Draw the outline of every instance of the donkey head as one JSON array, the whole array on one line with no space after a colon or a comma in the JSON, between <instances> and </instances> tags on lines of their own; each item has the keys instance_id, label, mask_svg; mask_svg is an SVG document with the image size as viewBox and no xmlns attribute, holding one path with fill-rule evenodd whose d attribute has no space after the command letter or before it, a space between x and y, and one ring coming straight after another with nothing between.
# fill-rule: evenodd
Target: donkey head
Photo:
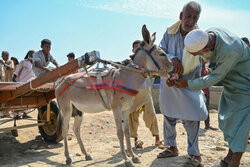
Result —
<instances>
[{"instance_id":1,"label":"donkey head","mask_svg":"<svg viewBox=\"0 0 250 167\"><path fill-rule=\"evenodd\" d=\"M146 25L143 25L142 30L143 42L141 50L137 51L135 56L134 61L135 63L140 65L149 71L155 71L154 75L163 76L161 77L166 77L169 75L167 75L172 69L172 64L170 60L166 54L161 48L154 44L156 37L156 33L153 33L151 37L150 34L146 27Z\"/></svg>"}]
</instances>

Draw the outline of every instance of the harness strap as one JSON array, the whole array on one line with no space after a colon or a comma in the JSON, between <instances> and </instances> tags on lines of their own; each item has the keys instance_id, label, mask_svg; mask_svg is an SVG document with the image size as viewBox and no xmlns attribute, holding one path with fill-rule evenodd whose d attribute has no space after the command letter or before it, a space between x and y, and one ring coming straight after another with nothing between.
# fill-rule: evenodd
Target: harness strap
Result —
<instances>
[{"instance_id":1,"label":"harness strap","mask_svg":"<svg viewBox=\"0 0 250 167\"><path fill-rule=\"evenodd\" d=\"M149 51L147 49L143 48L140 48L147 53L147 54L151 59L159 71L160 69L159 64L158 64L151 54L152 50L153 51L155 47L154 45Z\"/></svg>"},{"instance_id":2,"label":"harness strap","mask_svg":"<svg viewBox=\"0 0 250 167\"><path fill-rule=\"evenodd\" d=\"M84 68L88 77L89 77L91 82L94 87L94 89L99 97L102 103L106 110L110 110L106 103L105 102L99 91L97 89L91 78L88 73L86 66L84 64Z\"/></svg>"},{"instance_id":3,"label":"harness strap","mask_svg":"<svg viewBox=\"0 0 250 167\"><path fill-rule=\"evenodd\" d=\"M57 97L61 95L65 90L79 79L85 75L87 74L85 73L83 74L74 80L70 83L69 83L62 89L61 90L58 94Z\"/></svg>"}]
</instances>

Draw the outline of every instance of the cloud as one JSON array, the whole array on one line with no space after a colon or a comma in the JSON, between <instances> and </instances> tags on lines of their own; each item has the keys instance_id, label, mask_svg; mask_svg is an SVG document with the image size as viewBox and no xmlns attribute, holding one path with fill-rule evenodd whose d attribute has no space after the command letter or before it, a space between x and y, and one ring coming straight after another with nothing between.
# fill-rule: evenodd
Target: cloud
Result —
<instances>
[{"instance_id":1,"label":"cloud","mask_svg":"<svg viewBox=\"0 0 250 167\"><path fill-rule=\"evenodd\" d=\"M100 1L96 0L79 0L79 4L83 5L85 7L98 9L111 11L120 13L140 16L144 16L168 19L175 19L179 17L179 13L182 9L183 5L190 0L174 0L176 1L170 0L104 0ZM237 33L244 36L244 34L250 36L249 28L250 24L247 20L249 20L250 16L250 11L238 10L231 10L216 6L212 6L203 1L197 1L202 5L202 10L201 17L199 23L207 27L215 26L216 27L224 27L228 29Z\"/></svg>"},{"instance_id":2,"label":"cloud","mask_svg":"<svg viewBox=\"0 0 250 167\"><path fill-rule=\"evenodd\" d=\"M141 16L145 16L161 18L170 18L175 19L182 7L183 3L180 2L182 1L159 0L107 0L97 1L89 0L80 0L82 5L86 7L107 10L122 13L136 15Z\"/></svg>"}]
</instances>

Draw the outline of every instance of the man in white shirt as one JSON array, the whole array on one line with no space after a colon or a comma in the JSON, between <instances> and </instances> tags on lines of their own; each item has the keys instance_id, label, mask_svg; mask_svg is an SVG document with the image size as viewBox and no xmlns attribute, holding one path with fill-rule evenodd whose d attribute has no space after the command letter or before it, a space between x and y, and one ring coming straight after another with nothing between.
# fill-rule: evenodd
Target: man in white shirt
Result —
<instances>
[{"instance_id":1,"label":"man in white shirt","mask_svg":"<svg viewBox=\"0 0 250 167\"><path fill-rule=\"evenodd\" d=\"M51 69L47 68L47 67L50 62L52 63L58 68L59 66L55 59L54 59L50 53L51 47L51 41L47 39L43 39L41 42L41 46L42 50L38 50L40 51L34 53L33 56L33 70L36 76L38 77L44 74L49 71L51 71Z\"/></svg>"}]
</instances>

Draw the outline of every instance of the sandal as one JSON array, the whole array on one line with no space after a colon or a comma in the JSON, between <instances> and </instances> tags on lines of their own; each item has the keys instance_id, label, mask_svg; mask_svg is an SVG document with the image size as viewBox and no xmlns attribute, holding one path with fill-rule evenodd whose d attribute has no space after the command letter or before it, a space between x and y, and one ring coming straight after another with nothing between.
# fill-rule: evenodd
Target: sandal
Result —
<instances>
[{"instance_id":1,"label":"sandal","mask_svg":"<svg viewBox=\"0 0 250 167\"><path fill-rule=\"evenodd\" d=\"M188 167L198 167L202 166L200 161L195 158L195 156L190 156L188 162L183 166Z\"/></svg>"},{"instance_id":2,"label":"sandal","mask_svg":"<svg viewBox=\"0 0 250 167\"><path fill-rule=\"evenodd\" d=\"M174 152L168 148L167 149L157 155L157 158L161 158L174 157L178 156L178 152Z\"/></svg>"},{"instance_id":3,"label":"sandal","mask_svg":"<svg viewBox=\"0 0 250 167\"><path fill-rule=\"evenodd\" d=\"M144 148L142 147L144 143L142 142L144 141L138 140L135 142L135 148Z\"/></svg>"}]
</instances>

